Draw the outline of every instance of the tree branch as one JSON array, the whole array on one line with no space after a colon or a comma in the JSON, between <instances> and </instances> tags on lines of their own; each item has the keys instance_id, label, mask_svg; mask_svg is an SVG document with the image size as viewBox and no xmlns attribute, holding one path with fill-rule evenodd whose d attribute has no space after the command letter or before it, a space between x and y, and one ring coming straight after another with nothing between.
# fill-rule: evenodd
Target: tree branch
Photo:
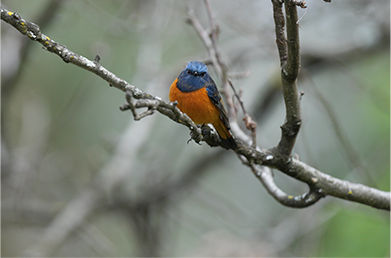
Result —
<instances>
[{"instance_id":1,"label":"tree branch","mask_svg":"<svg viewBox=\"0 0 391 258\"><path fill-rule=\"evenodd\" d=\"M268 192L271 195L281 204L289 207L302 208L307 207L313 204L322 198L324 194L312 189L308 192L302 195L294 196L287 194L278 187L275 183L273 177L272 170L269 168L264 166L260 167L256 166L252 164L250 166L253 173L257 177Z\"/></svg>"},{"instance_id":2,"label":"tree branch","mask_svg":"<svg viewBox=\"0 0 391 258\"><path fill-rule=\"evenodd\" d=\"M298 90L297 83L297 79L300 67L300 55L299 34L298 30L299 26L297 23L298 18L297 14L296 3L292 1L285 0L287 39L285 37L284 28L285 30L284 16L282 8L282 3L278 0L272 0L273 6L277 48L279 52L281 71L282 85L282 89L286 111L286 120L281 128L282 134L280 141L275 149L286 159L290 156L296 140L301 124L300 100L301 96Z\"/></svg>"},{"instance_id":3,"label":"tree branch","mask_svg":"<svg viewBox=\"0 0 391 258\"><path fill-rule=\"evenodd\" d=\"M283 75L286 80L284 98L287 107L295 109L287 113L287 121L283 127L283 134L278 147L264 151L239 143L236 153L244 157L247 163L251 165L254 172L258 174L259 165L275 168L290 176L308 184L311 190L306 194L298 197L287 196L275 186L270 174L260 173L269 193L283 204L292 207L305 207L315 202L324 196L328 195L368 205L376 208L390 210L390 193L335 178L321 172L304 163L289 157L300 125L300 95L297 90L296 80L298 68L293 67L299 63L299 57L295 58L299 53L298 46L288 47L288 54L287 65L283 67L282 74L286 71L288 75ZM99 57L92 61L69 50L66 46L54 41L42 33L36 24L26 21L17 14L1 8L1 18L31 39L37 41L43 45L46 50L57 55L67 63L71 63L96 74L112 86L126 93L128 104L121 108L126 109L133 109L133 113L139 108L148 108L148 111L134 117L139 119L152 114L154 110L189 128L193 139L197 142L204 141L215 145L214 133L198 128L187 115L180 112L175 103L171 103L163 100L159 97L146 93L118 77L99 64ZM288 43L298 37L295 10L294 4L289 2L286 6L288 31L292 29L292 32L288 32ZM273 0L273 5L278 13L282 13L281 6L278 0ZM279 45L280 59L285 62L281 56L284 52ZM279 28L277 38L277 45L281 32ZM275 23L281 28L281 20ZM291 54L296 56L290 62ZM288 86L295 89L289 90Z\"/></svg>"},{"instance_id":4,"label":"tree branch","mask_svg":"<svg viewBox=\"0 0 391 258\"><path fill-rule=\"evenodd\" d=\"M357 184L335 178L316 169L298 160L292 159L291 169L287 172L292 171L292 176L304 182L312 182L311 187L317 189L318 193L325 196L329 195L335 197L351 201L369 205L376 208L381 209L390 210L390 192L386 192L360 184Z\"/></svg>"},{"instance_id":5,"label":"tree branch","mask_svg":"<svg viewBox=\"0 0 391 258\"><path fill-rule=\"evenodd\" d=\"M64 62L73 64L89 71L97 75L114 87L126 93L140 102L136 105L138 109L144 107L155 109L159 112L167 116L176 122L186 125L191 131L193 139L198 143L202 140L202 135L201 131L187 115L182 113L176 106L175 104L165 101L158 97L153 96L130 84L117 76L99 64L99 56L95 57L94 62L88 59L71 51L65 46L51 39L42 33L41 32L39 26L22 18L19 14L11 12L1 7L1 19L13 26L24 35L35 41L37 41L42 44L44 49L59 56Z\"/></svg>"}]
</instances>

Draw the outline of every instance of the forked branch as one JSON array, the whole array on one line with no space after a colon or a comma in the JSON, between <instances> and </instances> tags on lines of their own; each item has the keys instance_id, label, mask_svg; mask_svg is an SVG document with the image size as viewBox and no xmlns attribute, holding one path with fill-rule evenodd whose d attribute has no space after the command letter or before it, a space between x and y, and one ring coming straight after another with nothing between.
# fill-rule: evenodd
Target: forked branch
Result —
<instances>
[{"instance_id":1,"label":"forked branch","mask_svg":"<svg viewBox=\"0 0 391 258\"><path fill-rule=\"evenodd\" d=\"M282 137L277 147L264 151L255 146L239 143L236 152L262 181L269 193L282 204L295 208L305 207L314 203L322 197L328 195L360 203L381 209L390 210L390 193L365 186L334 178L315 169L304 163L292 158L290 154L300 127L301 120L300 111L300 94L297 89L296 80L300 59L297 37L297 45L289 46L290 42L295 40L298 35L297 15L295 1L285 1L287 17L288 42L284 37L284 19L281 2L277 0L273 0L273 6L276 25L277 44L279 49L283 80L285 80L283 93L287 111L285 123L282 127ZM143 91L120 78L102 66L97 58L90 60L73 52L63 45L49 38L41 32L39 26L22 18L20 15L1 8L1 19L14 27L27 37L42 44L44 49L58 56L67 63L74 64L99 76L110 85L126 93L127 103L121 108L132 110L135 119L141 119L146 116L151 115L156 111L189 128L193 139L197 142L205 141L212 146L216 145L217 134L209 131L204 133L204 129L198 128L190 118L179 110L176 105ZM265 166L269 168L276 168L288 175L309 185L310 190L307 194L294 197L286 194L275 185L270 173L265 172L261 166ZM140 108L148 109L140 114L135 111ZM213 44L208 48L213 51ZM218 63L217 67L222 68Z\"/></svg>"}]
</instances>

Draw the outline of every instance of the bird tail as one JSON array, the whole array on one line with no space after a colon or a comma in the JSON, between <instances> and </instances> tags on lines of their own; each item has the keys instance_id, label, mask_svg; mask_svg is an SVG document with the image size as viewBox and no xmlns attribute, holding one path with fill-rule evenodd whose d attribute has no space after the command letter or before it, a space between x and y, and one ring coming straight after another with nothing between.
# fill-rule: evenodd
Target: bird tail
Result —
<instances>
[{"instance_id":1,"label":"bird tail","mask_svg":"<svg viewBox=\"0 0 391 258\"><path fill-rule=\"evenodd\" d=\"M233 149L233 150L237 149L237 145L235 140L229 130L222 121L218 121L220 122L213 124L214 127L218 133L220 137L221 141L221 146L226 149Z\"/></svg>"}]
</instances>

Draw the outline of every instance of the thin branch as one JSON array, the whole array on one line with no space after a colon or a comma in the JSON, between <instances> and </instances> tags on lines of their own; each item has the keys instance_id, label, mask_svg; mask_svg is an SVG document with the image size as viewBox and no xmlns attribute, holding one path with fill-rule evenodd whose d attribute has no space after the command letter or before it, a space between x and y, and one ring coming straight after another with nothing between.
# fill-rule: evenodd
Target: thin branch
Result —
<instances>
[{"instance_id":1,"label":"thin branch","mask_svg":"<svg viewBox=\"0 0 391 258\"><path fill-rule=\"evenodd\" d=\"M277 0L272 0L273 6L274 17L276 37L276 41L280 58L283 97L286 109L286 120L282 127L282 135L277 147L276 146L276 151L286 159L290 156L293 148L301 125L300 96L297 85L297 79L300 67L300 56L299 35L298 31L299 27L297 23L298 18L297 14L296 3L286 0L285 2L287 38L285 38L285 27L284 16L281 2Z\"/></svg>"},{"instance_id":2,"label":"thin branch","mask_svg":"<svg viewBox=\"0 0 391 258\"><path fill-rule=\"evenodd\" d=\"M310 189L307 193L300 195L296 196L288 195L278 187L274 181L271 169L264 166L258 167L252 164L250 166L253 173L257 177L268 192L271 195L281 204L290 207L298 208L302 208L310 206L325 196L325 195L315 190Z\"/></svg>"},{"instance_id":3,"label":"thin branch","mask_svg":"<svg viewBox=\"0 0 391 258\"><path fill-rule=\"evenodd\" d=\"M294 177L306 182L312 181L313 182L312 186L317 189L320 194L332 196L343 199L364 204L372 203L370 206L380 209L390 210L390 192L381 191L361 184L357 184L335 178L327 174L325 174L314 168L300 161L293 159L291 169Z\"/></svg>"},{"instance_id":4,"label":"thin branch","mask_svg":"<svg viewBox=\"0 0 391 258\"><path fill-rule=\"evenodd\" d=\"M257 139L256 130L257 124L253 118L248 114L246 110L242 100L236 90L231 80L232 79L228 79L228 82L232 89L234 93L234 95L237 99L242 109L244 114L245 114L243 120L245 124L247 129L251 131L252 144L250 145L254 148L256 148L257 144Z\"/></svg>"},{"instance_id":5,"label":"thin branch","mask_svg":"<svg viewBox=\"0 0 391 258\"><path fill-rule=\"evenodd\" d=\"M133 115L135 121L138 121L147 116L152 115L157 108L159 104L160 103L156 100L147 100L149 101L139 99L135 104L132 100L132 96L131 92L126 92L125 97L127 101L128 102L119 107L121 111L125 111L130 109ZM142 113L141 114L137 113L137 108L147 107L147 110Z\"/></svg>"},{"instance_id":6,"label":"thin branch","mask_svg":"<svg viewBox=\"0 0 391 258\"><path fill-rule=\"evenodd\" d=\"M305 6L306 2L304 1L294 0L290 0L291 2L297 6L301 7L302 8L307 8L306 4Z\"/></svg>"},{"instance_id":7,"label":"thin branch","mask_svg":"<svg viewBox=\"0 0 391 258\"><path fill-rule=\"evenodd\" d=\"M221 57L217 42L218 35L220 31L219 27L215 21L214 16L212 12L210 7L209 0L204 0L205 5L206 7L208 18L210 25L210 38L212 42L213 49L215 50L215 56L218 63L221 68L223 74L222 77L226 77L227 76L226 72L225 65Z\"/></svg>"},{"instance_id":8,"label":"thin branch","mask_svg":"<svg viewBox=\"0 0 391 258\"><path fill-rule=\"evenodd\" d=\"M285 19L284 14L282 8L282 2L279 0L272 0L273 8L273 16L275 24L276 42L278 49L280 60L280 67L285 67L287 60L288 56L287 53L287 45L285 35Z\"/></svg>"}]
</instances>

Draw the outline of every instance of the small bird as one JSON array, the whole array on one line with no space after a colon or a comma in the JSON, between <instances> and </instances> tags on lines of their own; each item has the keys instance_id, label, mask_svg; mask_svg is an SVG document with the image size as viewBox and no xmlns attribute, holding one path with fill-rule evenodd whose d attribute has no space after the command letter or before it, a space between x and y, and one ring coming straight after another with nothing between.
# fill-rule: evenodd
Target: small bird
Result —
<instances>
[{"instance_id":1,"label":"small bird","mask_svg":"<svg viewBox=\"0 0 391 258\"><path fill-rule=\"evenodd\" d=\"M229 121L219 92L213 80L210 76L206 65L199 61L190 61L186 67L174 81L170 87L169 98L171 102L177 101L178 103L177 107L184 113L186 113L193 121L196 125L212 124L221 138L221 146L227 149L236 149L237 145L230 131Z\"/></svg>"}]
</instances>

